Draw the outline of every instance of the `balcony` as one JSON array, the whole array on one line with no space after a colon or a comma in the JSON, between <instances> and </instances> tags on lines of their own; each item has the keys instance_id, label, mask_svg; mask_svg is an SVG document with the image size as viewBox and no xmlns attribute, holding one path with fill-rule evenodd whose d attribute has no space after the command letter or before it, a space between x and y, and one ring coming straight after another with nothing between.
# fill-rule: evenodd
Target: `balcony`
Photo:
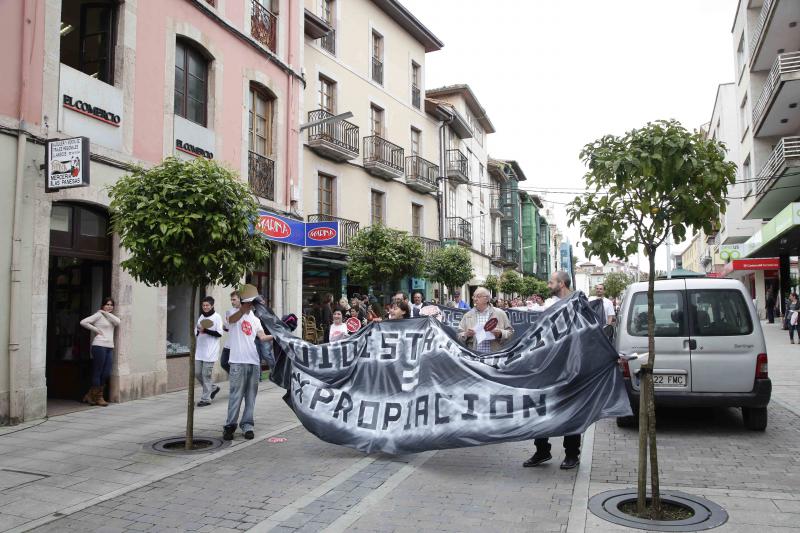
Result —
<instances>
[{"instance_id":1,"label":"balcony","mask_svg":"<svg viewBox=\"0 0 800 533\"><path fill-rule=\"evenodd\" d=\"M250 150L248 164L248 180L252 193L259 197L274 201L275 197L275 161Z\"/></svg>"},{"instance_id":2,"label":"balcony","mask_svg":"<svg viewBox=\"0 0 800 533\"><path fill-rule=\"evenodd\" d=\"M491 252L490 257L492 264L502 267L515 267L519 265L519 253L516 249L509 248L505 245L501 243L491 243Z\"/></svg>"},{"instance_id":3,"label":"balcony","mask_svg":"<svg viewBox=\"0 0 800 533\"><path fill-rule=\"evenodd\" d=\"M784 208L788 202L800 196L800 153L800 136L782 138L757 176L755 201L745 203L746 218L772 218ZM748 203L752 206L748 211Z\"/></svg>"},{"instance_id":4,"label":"balcony","mask_svg":"<svg viewBox=\"0 0 800 533\"><path fill-rule=\"evenodd\" d=\"M405 161L406 183L409 187L419 192L426 193L436 192L438 188L437 178L438 180L439 167L431 162L417 155L407 157Z\"/></svg>"},{"instance_id":5,"label":"balcony","mask_svg":"<svg viewBox=\"0 0 800 533\"><path fill-rule=\"evenodd\" d=\"M446 239L456 241L461 244L471 247L472 245L472 227L470 222L460 217L446 217Z\"/></svg>"},{"instance_id":6,"label":"balcony","mask_svg":"<svg viewBox=\"0 0 800 533\"><path fill-rule=\"evenodd\" d=\"M797 29L792 27L789 23L800 20L800 3L795 0L764 0L761 9L759 19L754 27L749 45L750 55L749 62L751 71L765 71L771 67L776 53L780 54L786 51L798 50L800 46Z\"/></svg>"},{"instance_id":7,"label":"balcony","mask_svg":"<svg viewBox=\"0 0 800 533\"><path fill-rule=\"evenodd\" d=\"M335 41L336 43L335 34L335 29L331 29L330 32L320 39L320 44L322 48L334 56L336 52Z\"/></svg>"},{"instance_id":8,"label":"balcony","mask_svg":"<svg viewBox=\"0 0 800 533\"><path fill-rule=\"evenodd\" d=\"M384 139L376 135L363 138L364 150L364 168L371 174L377 177L388 180L399 179L403 176L404 152L403 148Z\"/></svg>"},{"instance_id":9,"label":"balcony","mask_svg":"<svg viewBox=\"0 0 800 533\"><path fill-rule=\"evenodd\" d=\"M251 0L251 36L274 53L276 52L277 16L264 7L259 0Z\"/></svg>"},{"instance_id":10,"label":"balcony","mask_svg":"<svg viewBox=\"0 0 800 533\"><path fill-rule=\"evenodd\" d=\"M753 108L752 120L754 136L769 137L788 135L797 131L800 127L800 110L797 103L800 98L800 52L792 52L779 55L775 60L767 78L760 96Z\"/></svg>"},{"instance_id":11,"label":"balcony","mask_svg":"<svg viewBox=\"0 0 800 533\"><path fill-rule=\"evenodd\" d=\"M422 243L426 255L429 254L435 250L441 248L442 244L440 241L419 236L413 236L416 238Z\"/></svg>"},{"instance_id":12,"label":"balcony","mask_svg":"<svg viewBox=\"0 0 800 533\"><path fill-rule=\"evenodd\" d=\"M412 105L417 109L421 109L421 92L420 88L416 85L412 83Z\"/></svg>"},{"instance_id":13,"label":"balcony","mask_svg":"<svg viewBox=\"0 0 800 533\"><path fill-rule=\"evenodd\" d=\"M308 129L308 147L321 156L336 161L347 161L356 158L359 154L359 127L347 121L342 120L334 122L315 125ZM327 111L319 109L308 112L308 121L312 122L334 116Z\"/></svg>"},{"instance_id":14,"label":"balcony","mask_svg":"<svg viewBox=\"0 0 800 533\"><path fill-rule=\"evenodd\" d=\"M469 181L469 162L466 156L458 149L446 150L447 170L447 177L449 178L458 184L467 184Z\"/></svg>"},{"instance_id":15,"label":"balcony","mask_svg":"<svg viewBox=\"0 0 800 533\"><path fill-rule=\"evenodd\" d=\"M502 193L500 194L492 194L490 201L490 215L499 217L502 219L512 219L512 209L511 200L508 193Z\"/></svg>"},{"instance_id":16,"label":"balcony","mask_svg":"<svg viewBox=\"0 0 800 533\"><path fill-rule=\"evenodd\" d=\"M351 241L359 231L359 222L324 214L308 214L308 222L330 222L335 221L339 223L339 247L329 247L324 249L330 251L338 251L341 253L345 253Z\"/></svg>"},{"instance_id":17,"label":"balcony","mask_svg":"<svg viewBox=\"0 0 800 533\"><path fill-rule=\"evenodd\" d=\"M383 85L384 77L383 66L383 62L379 59L375 57L372 57L372 80L378 84Z\"/></svg>"}]
</instances>

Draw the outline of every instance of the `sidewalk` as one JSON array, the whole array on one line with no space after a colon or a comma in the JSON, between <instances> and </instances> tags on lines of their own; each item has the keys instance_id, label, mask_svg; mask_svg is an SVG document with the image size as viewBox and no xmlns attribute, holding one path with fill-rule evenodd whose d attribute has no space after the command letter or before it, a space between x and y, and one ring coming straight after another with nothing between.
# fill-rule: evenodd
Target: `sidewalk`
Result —
<instances>
[{"instance_id":1,"label":"sidewalk","mask_svg":"<svg viewBox=\"0 0 800 533\"><path fill-rule=\"evenodd\" d=\"M18 426L0 428L0 532L25 524L33 525L38 520L100 502L136 487L143 486L184 470L194 464L202 463L254 444L270 434L299 426L296 418L280 398L284 391L265 381L259 388L256 411L256 439L247 442L238 434L230 446L215 452L180 456L165 455L144 451L143 444L163 438L184 435L185 428L186 392L182 391L130 402L95 408ZM228 394L228 383L220 383L222 389L211 406L195 409L194 434L220 437L226 414Z\"/></svg>"}]
</instances>

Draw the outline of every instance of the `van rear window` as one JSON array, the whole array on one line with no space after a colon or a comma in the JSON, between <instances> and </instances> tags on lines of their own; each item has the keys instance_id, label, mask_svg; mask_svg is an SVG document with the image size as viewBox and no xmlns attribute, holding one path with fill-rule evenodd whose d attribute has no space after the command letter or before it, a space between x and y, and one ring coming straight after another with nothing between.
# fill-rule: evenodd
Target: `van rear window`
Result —
<instances>
[{"instance_id":1,"label":"van rear window","mask_svg":"<svg viewBox=\"0 0 800 533\"><path fill-rule=\"evenodd\" d=\"M690 335L702 337L715 336L731 336L750 335L753 330L753 325L748 307L741 293L736 290L721 290L704 289L688 291L688 295L690 326Z\"/></svg>"},{"instance_id":2,"label":"van rear window","mask_svg":"<svg viewBox=\"0 0 800 533\"><path fill-rule=\"evenodd\" d=\"M655 337L676 337L687 336L687 331L684 307L684 300L682 291L658 291L654 293L655 315ZM627 321L628 333L633 336L648 336L647 306L647 292L639 292L633 295Z\"/></svg>"}]
</instances>

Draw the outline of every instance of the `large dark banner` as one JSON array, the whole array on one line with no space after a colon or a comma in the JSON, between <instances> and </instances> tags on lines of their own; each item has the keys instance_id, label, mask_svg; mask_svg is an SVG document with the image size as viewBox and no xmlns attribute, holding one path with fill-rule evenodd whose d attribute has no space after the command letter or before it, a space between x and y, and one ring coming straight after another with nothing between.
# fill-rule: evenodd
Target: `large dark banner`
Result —
<instances>
[{"instance_id":1,"label":"large dark banner","mask_svg":"<svg viewBox=\"0 0 800 533\"><path fill-rule=\"evenodd\" d=\"M398 454L581 433L598 419L632 414L617 363L617 355L585 297L580 292L538 314L522 336L499 352L481 356L459 344L453 332L432 317L374 323L345 340L316 346L296 338L265 306L257 304L255 311L266 329L276 336L279 359L273 378L288 390L287 398L302 424L321 439L367 452L379 451Z\"/></svg>"}]
</instances>

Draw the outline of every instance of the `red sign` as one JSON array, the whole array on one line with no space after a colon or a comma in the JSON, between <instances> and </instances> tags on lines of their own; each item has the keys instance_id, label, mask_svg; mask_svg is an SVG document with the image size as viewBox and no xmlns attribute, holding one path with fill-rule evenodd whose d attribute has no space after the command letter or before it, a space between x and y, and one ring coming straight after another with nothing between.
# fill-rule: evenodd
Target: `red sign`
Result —
<instances>
[{"instance_id":1,"label":"red sign","mask_svg":"<svg viewBox=\"0 0 800 533\"><path fill-rule=\"evenodd\" d=\"M732 261L733 266L733 270L778 270L780 267L778 258L755 258L751 259L740 259Z\"/></svg>"},{"instance_id":2,"label":"red sign","mask_svg":"<svg viewBox=\"0 0 800 533\"><path fill-rule=\"evenodd\" d=\"M308 232L307 237L312 240L319 241L323 241L332 239L336 237L336 230L332 228L323 227L319 227L311 230Z\"/></svg>"},{"instance_id":3,"label":"red sign","mask_svg":"<svg viewBox=\"0 0 800 533\"><path fill-rule=\"evenodd\" d=\"M493 317L487 321L484 325L484 330L486 331L490 331L494 330L498 323L498 319Z\"/></svg>"},{"instance_id":4,"label":"red sign","mask_svg":"<svg viewBox=\"0 0 800 533\"><path fill-rule=\"evenodd\" d=\"M355 317L350 317L346 322L347 329L349 333L355 333L360 329L361 325L361 321Z\"/></svg>"},{"instance_id":5,"label":"red sign","mask_svg":"<svg viewBox=\"0 0 800 533\"><path fill-rule=\"evenodd\" d=\"M280 238L288 238L291 234L291 227L283 221L273 216L265 215L267 216L259 216L258 230L269 237Z\"/></svg>"}]
</instances>

